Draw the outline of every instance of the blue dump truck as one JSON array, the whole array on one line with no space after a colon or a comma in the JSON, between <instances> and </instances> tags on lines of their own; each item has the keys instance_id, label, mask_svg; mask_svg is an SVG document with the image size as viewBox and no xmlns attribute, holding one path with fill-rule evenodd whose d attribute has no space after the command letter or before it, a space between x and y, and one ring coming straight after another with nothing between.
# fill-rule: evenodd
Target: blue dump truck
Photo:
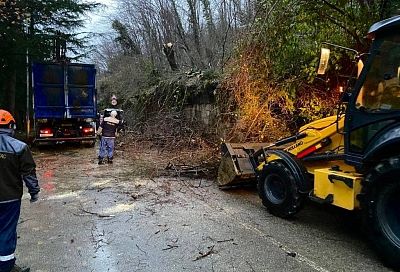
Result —
<instances>
[{"instance_id":1,"label":"blue dump truck","mask_svg":"<svg viewBox=\"0 0 400 272\"><path fill-rule=\"evenodd\" d=\"M32 67L34 116L34 120L35 134L34 143L38 145L44 144L64 142L78 142L90 146L94 146L96 139L96 119L97 115L96 82L96 70L94 65L62 62L60 63L34 63Z\"/></svg>"}]
</instances>

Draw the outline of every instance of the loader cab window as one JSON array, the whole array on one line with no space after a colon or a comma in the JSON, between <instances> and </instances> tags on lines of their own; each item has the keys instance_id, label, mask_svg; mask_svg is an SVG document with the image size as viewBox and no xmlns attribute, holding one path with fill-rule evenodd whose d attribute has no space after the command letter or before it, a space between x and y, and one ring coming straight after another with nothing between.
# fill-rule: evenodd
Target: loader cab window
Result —
<instances>
[{"instance_id":1,"label":"loader cab window","mask_svg":"<svg viewBox=\"0 0 400 272\"><path fill-rule=\"evenodd\" d=\"M396 36L383 41L374 58L363 85L358 95L356 105L357 108L372 112L376 112L394 110L400 110L400 81L399 83L400 75L400 39Z\"/></svg>"},{"instance_id":2,"label":"loader cab window","mask_svg":"<svg viewBox=\"0 0 400 272\"><path fill-rule=\"evenodd\" d=\"M366 63L366 75L361 74L360 76L365 78L362 86L356 98L355 108L361 111L355 112L356 116L352 122L352 128L349 134L349 151L356 153L363 153L375 136L392 124L395 120L388 117L391 112L400 110L400 35L393 35L381 40L375 40L376 46L370 56L372 59Z\"/></svg>"}]
</instances>

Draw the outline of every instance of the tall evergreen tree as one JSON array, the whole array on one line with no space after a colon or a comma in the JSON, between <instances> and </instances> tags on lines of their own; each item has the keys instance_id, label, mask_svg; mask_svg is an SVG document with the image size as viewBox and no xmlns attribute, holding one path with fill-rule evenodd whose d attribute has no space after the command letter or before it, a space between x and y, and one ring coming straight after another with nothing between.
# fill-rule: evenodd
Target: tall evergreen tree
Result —
<instances>
[{"instance_id":1,"label":"tall evergreen tree","mask_svg":"<svg viewBox=\"0 0 400 272\"><path fill-rule=\"evenodd\" d=\"M0 93L5 95L0 95L0 106L9 110L14 113L17 113L15 103L16 99L23 102L22 96L18 93L24 93L26 84L26 54L29 52L30 59L35 61L48 60L54 59L55 51L55 47L57 43L68 44L67 50L75 54L77 54L85 48L85 42L88 38L75 31L84 25L84 18L89 12L94 10L100 4L79 0L0 0ZM24 103L17 103L21 105L17 108L24 108Z\"/></svg>"}]
</instances>

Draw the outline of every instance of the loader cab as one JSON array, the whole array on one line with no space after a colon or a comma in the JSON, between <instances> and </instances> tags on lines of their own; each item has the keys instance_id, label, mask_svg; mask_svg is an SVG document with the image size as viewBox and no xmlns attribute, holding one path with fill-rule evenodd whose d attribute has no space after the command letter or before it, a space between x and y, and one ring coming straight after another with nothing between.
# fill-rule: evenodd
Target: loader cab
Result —
<instances>
[{"instance_id":1,"label":"loader cab","mask_svg":"<svg viewBox=\"0 0 400 272\"><path fill-rule=\"evenodd\" d=\"M369 56L360 74L350 98L346 113L345 124L345 159L348 164L358 167L362 167L371 162L400 153L400 41L400 15L377 23L370 28L369 35L373 40Z\"/></svg>"}]
</instances>

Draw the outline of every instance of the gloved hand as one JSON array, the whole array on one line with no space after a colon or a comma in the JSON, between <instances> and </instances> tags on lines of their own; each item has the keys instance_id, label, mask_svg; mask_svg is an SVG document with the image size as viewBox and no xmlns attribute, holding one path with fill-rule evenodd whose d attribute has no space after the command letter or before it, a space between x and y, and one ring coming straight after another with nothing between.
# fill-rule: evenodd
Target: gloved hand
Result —
<instances>
[{"instance_id":1,"label":"gloved hand","mask_svg":"<svg viewBox=\"0 0 400 272\"><path fill-rule=\"evenodd\" d=\"M34 193L36 194L31 194L31 197L30 202L33 203L38 201L39 199L39 193Z\"/></svg>"}]
</instances>

